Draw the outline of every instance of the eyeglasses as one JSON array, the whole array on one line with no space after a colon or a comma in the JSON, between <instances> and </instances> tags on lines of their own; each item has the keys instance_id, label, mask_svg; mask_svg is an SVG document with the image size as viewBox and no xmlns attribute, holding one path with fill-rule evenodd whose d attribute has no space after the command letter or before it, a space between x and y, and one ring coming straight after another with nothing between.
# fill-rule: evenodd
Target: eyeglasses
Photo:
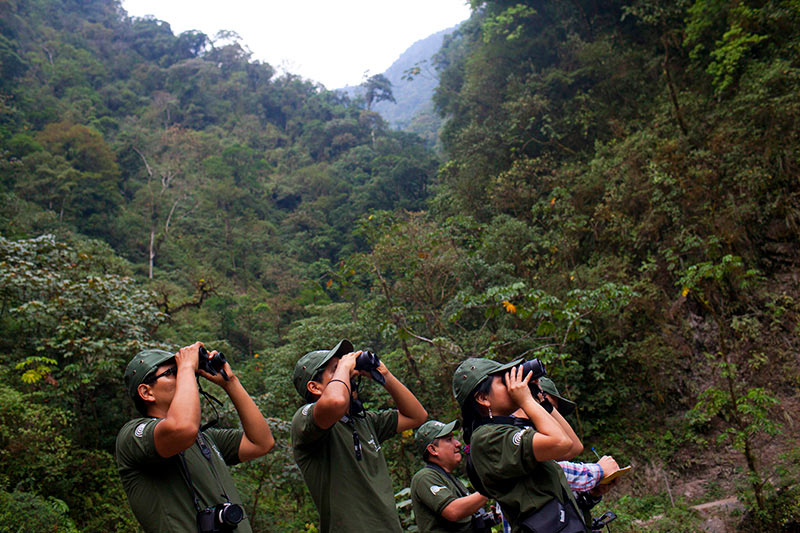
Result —
<instances>
[{"instance_id":1,"label":"eyeglasses","mask_svg":"<svg viewBox=\"0 0 800 533\"><path fill-rule=\"evenodd\" d=\"M170 367L160 374L154 375L153 377L149 377L145 379L145 383L153 383L159 379L159 378L168 376L173 375L177 376L177 366L172 366L174 367Z\"/></svg>"}]
</instances>

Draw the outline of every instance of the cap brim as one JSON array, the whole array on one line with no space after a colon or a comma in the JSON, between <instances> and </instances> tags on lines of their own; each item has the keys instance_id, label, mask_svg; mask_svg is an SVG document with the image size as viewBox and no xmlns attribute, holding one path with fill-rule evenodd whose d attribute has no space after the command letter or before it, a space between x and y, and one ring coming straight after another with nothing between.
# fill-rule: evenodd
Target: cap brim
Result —
<instances>
[{"instance_id":1,"label":"cap brim","mask_svg":"<svg viewBox=\"0 0 800 533\"><path fill-rule=\"evenodd\" d=\"M354 351L354 347L350 341L346 339L342 339L335 347L329 351L316 367L311 374L315 374L322 368L334 357L340 357L346 354Z\"/></svg>"},{"instance_id":2,"label":"cap brim","mask_svg":"<svg viewBox=\"0 0 800 533\"><path fill-rule=\"evenodd\" d=\"M455 420L443 426L442 429L433 436L432 439L440 438L445 436L460 428L460 422L457 420Z\"/></svg>"},{"instance_id":3,"label":"cap brim","mask_svg":"<svg viewBox=\"0 0 800 533\"><path fill-rule=\"evenodd\" d=\"M566 416L571 414L575 411L576 407L575 403L562 397L558 397L558 402L559 406L558 410L562 416Z\"/></svg>"},{"instance_id":4,"label":"cap brim","mask_svg":"<svg viewBox=\"0 0 800 533\"><path fill-rule=\"evenodd\" d=\"M513 368L521 364L525 360L522 358L513 361L502 365L496 369L490 372L488 375L495 375L504 372Z\"/></svg>"}]
</instances>

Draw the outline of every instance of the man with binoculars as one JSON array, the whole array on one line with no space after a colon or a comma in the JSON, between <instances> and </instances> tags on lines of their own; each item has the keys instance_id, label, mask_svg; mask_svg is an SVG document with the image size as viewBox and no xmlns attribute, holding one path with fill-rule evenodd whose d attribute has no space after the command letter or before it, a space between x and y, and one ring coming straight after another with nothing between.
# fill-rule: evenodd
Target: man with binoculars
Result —
<instances>
[{"instance_id":1,"label":"man with binoculars","mask_svg":"<svg viewBox=\"0 0 800 533\"><path fill-rule=\"evenodd\" d=\"M292 421L292 442L293 452L320 516L320 532L374 533L402 531L395 505L393 487L380 444L397 433L418 427L427 419L427 412L413 394L372 353L355 350L349 340L342 340L333 349L312 351L299 359L293 372L293 384L300 395L309 402L296 412ZM365 411L358 398L354 378L369 375L384 386L398 408L379 411Z\"/></svg>"},{"instance_id":2,"label":"man with binoculars","mask_svg":"<svg viewBox=\"0 0 800 533\"><path fill-rule=\"evenodd\" d=\"M227 466L261 457L272 449L274 441L269 425L234 373L222 354L215 351L207 352L201 343L197 342L174 353L151 348L140 352L128 363L124 376L126 390L142 417L129 420L118 433L116 445L116 459L123 486L135 516L146 532L179 531L252 531L242 506L242 502ZM201 415L199 380L200 376L224 389L240 417L243 430L200 427Z\"/></svg>"}]
</instances>

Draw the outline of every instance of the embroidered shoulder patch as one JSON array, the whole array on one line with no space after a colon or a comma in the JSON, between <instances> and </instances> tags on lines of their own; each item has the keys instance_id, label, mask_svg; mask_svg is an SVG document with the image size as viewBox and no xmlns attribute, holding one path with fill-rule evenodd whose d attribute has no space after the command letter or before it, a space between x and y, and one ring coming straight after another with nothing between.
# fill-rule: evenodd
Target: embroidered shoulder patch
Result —
<instances>
[{"instance_id":1,"label":"embroidered shoulder patch","mask_svg":"<svg viewBox=\"0 0 800 533\"><path fill-rule=\"evenodd\" d=\"M148 423L144 422L137 426L134 433L135 437L139 438L143 437L144 431L147 424Z\"/></svg>"},{"instance_id":2,"label":"embroidered shoulder patch","mask_svg":"<svg viewBox=\"0 0 800 533\"><path fill-rule=\"evenodd\" d=\"M433 495L437 495L439 491L440 491L447 488L443 486L431 485L430 488L430 490Z\"/></svg>"},{"instance_id":3,"label":"embroidered shoulder patch","mask_svg":"<svg viewBox=\"0 0 800 533\"><path fill-rule=\"evenodd\" d=\"M519 446L521 445L521 442L522 436L525 431L524 429L513 435L513 441L514 445Z\"/></svg>"},{"instance_id":4,"label":"embroidered shoulder patch","mask_svg":"<svg viewBox=\"0 0 800 533\"><path fill-rule=\"evenodd\" d=\"M302 408L302 415L305 416L307 416L311 408L312 404L308 404Z\"/></svg>"}]
</instances>

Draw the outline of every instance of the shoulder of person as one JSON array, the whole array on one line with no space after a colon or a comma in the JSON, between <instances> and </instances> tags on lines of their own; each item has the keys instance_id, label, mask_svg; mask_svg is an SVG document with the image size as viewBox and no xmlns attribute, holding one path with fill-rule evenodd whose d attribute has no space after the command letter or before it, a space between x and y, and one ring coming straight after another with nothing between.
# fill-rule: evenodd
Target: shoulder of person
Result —
<instances>
[{"instance_id":1,"label":"shoulder of person","mask_svg":"<svg viewBox=\"0 0 800 533\"><path fill-rule=\"evenodd\" d=\"M293 425L296 421L300 421L305 418L312 416L313 410L315 403L311 402L313 403L308 403L298 408L293 416L292 421Z\"/></svg>"},{"instance_id":2,"label":"shoulder of person","mask_svg":"<svg viewBox=\"0 0 800 533\"><path fill-rule=\"evenodd\" d=\"M475 430L472 437L472 447L479 446L493 445L510 440L513 444L520 445L523 437L529 432L532 436L535 431L532 427L519 427L508 424L484 424Z\"/></svg>"},{"instance_id":3,"label":"shoulder of person","mask_svg":"<svg viewBox=\"0 0 800 533\"><path fill-rule=\"evenodd\" d=\"M423 479L433 477L441 477L441 474L437 471L426 466L419 470L415 473L412 479L422 480Z\"/></svg>"},{"instance_id":4,"label":"shoulder of person","mask_svg":"<svg viewBox=\"0 0 800 533\"><path fill-rule=\"evenodd\" d=\"M132 434L141 437L150 424L154 425L162 419L149 417L140 417L129 420L121 427L118 433L118 437L123 437Z\"/></svg>"}]
</instances>

